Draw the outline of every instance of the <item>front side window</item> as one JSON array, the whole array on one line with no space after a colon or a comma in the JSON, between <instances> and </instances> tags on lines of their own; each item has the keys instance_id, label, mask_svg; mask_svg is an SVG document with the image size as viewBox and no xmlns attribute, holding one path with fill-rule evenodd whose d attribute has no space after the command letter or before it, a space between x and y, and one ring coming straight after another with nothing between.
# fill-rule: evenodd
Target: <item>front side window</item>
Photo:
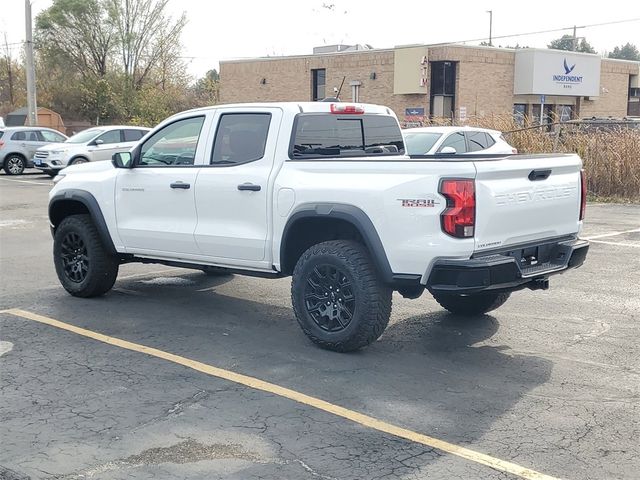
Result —
<instances>
[{"instance_id":1,"label":"front side window","mask_svg":"<svg viewBox=\"0 0 640 480\"><path fill-rule=\"evenodd\" d=\"M265 150L271 118L271 114L265 113L233 113L221 115L215 137L211 165L236 165L250 162L263 158Z\"/></svg>"},{"instance_id":2,"label":"front side window","mask_svg":"<svg viewBox=\"0 0 640 480\"><path fill-rule=\"evenodd\" d=\"M120 134L120 130L112 130L103 134L96 139L96 144L109 144L118 143L121 141Z\"/></svg>"},{"instance_id":3,"label":"front side window","mask_svg":"<svg viewBox=\"0 0 640 480\"><path fill-rule=\"evenodd\" d=\"M143 166L152 166L156 167L160 166L193 165L195 160L195 153L205 117L199 116L176 121L162 128L153 135L142 145L138 165Z\"/></svg>"},{"instance_id":4,"label":"front side window","mask_svg":"<svg viewBox=\"0 0 640 480\"><path fill-rule=\"evenodd\" d=\"M66 138L58 133L47 130L41 130L40 133L45 142L63 142L67 139Z\"/></svg>"},{"instance_id":5,"label":"front side window","mask_svg":"<svg viewBox=\"0 0 640 480\"><path fill-rule=\"evenodd\" d=\"M66 143L81 144L86 143L92 140L103 132L105 130L101 129L92 128L87 130L82 131L72 136L66 140Z\"/></svg>"},{"instance_id":6,"label":"front side window","mask_svg":"<svg viewBox=\"0 0 640 480\"><path fill-rule=\"evenodd\" d=\"M433 132L417 132L415 133L405 133L404 137L408 156L409 155L424 155L428 154L435 144L441 138L442 134Z\"/></svg>"},{"instance_id":7,"label":"front side window","mask_svg":"<svg viewBox=\"0 0 640 480\"><path fill-rule=\"evenodd\" d=\"M455 153L464 153L467 151L466 144L463 132L456 132L449 135L444 141L440 147L439 151L441 152L446 147L451 147L455 149Z\"/></svg>"}]
</instances>

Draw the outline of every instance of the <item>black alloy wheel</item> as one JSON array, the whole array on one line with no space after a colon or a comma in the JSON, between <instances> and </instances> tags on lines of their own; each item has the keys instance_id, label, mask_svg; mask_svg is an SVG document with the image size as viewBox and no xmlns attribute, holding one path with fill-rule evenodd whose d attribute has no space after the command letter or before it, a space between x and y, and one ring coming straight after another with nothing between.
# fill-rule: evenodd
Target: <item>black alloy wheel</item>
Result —
<instances>
[{"instance_id":1,"label":"black alloy wheel","mask_svg":"<svg viewBox=\"0 0 640 480\"><path fill-rule=\"evenodd\" d=\"M318 327L327 332L337 332L346 329L354 317L355 311L355 300L350 279L344 271L334 265L322 264L316 266L308 277L304 292L305 308Z\"/></svg>"},{"instance_id":2,"label":"black alloy wheel","mask_svg":"<svg viewBox=\"0 0 640 480\"><path fill-rule=\"evenodd\" d=\"M86 245L78 233L74 232L69 232L63 239L61 243L62 262L65 275L71 281L75 283L80 283L84 281L87 276L89 269L89 259Z\"/></svg>"}]
</instances>

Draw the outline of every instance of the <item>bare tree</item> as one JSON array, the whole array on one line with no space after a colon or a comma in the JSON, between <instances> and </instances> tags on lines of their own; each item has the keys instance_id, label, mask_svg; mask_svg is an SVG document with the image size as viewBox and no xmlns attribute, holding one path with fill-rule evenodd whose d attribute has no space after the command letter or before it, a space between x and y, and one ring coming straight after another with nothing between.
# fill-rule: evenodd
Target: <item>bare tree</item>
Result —
<instances>
[{"instance_id":1,"label":"bare tree","mask_svg":"<svg viewBox=\"0 0 640 480\"><path fill-rule=\"evenodd\" d=\"M52 6L44 11L37 17L36 26L36 38L40 49L48 50L50 54L66 57L83 77L92 76L99 78L104 77L108 70L109 59L114 46L114 29L109 19L104 4L104 0L54 0Z\"/></svg>"},{"instance_id":2,"label":"bare tree","mask_svg":"<svg viewBox=\"0 0 640 480\"><path fill-rule=\"evenodd\" d=\"M115 27L123 70L130 86L137 90L141 88L151 71L168 56L168 52L172 52L175 56L179 55L181 33L186 23L186 17L184 13L175 21L169 17L165 12L168 0L107 0L109 8L109 15Z\"/></svg>"}]
</instances>

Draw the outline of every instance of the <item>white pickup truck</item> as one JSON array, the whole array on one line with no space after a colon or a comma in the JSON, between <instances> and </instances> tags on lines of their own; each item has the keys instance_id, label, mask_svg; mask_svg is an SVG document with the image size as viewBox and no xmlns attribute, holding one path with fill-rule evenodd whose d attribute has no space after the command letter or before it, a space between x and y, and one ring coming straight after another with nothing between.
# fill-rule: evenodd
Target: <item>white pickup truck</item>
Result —
<instances>
[{"instance_id":1,"label":"white pickup truck","mask_svg":"<svg viewBox=\"0 0 640 480\"><path fill-rule=\"evenodd\" d=\"M54 262L61 284L71 294L82 298L101 295L112 289L121 263L142 262L200 269L211 274L236 273L266 277L292 276L292 303L297 320L310 339L326 349L352 351L376 341L389 322L393 290L415 299L427 289L444 308L456 314L479 315L501 306L515 289L547 289L549 276L583 264L589 244L578 238L585 209L585 188L580 159L577 155L467 155L405 156L402 134L395 116L386 106L320 102L225 105L182 112L164 121L142 139L130 153L116 153L112 162L99 162L69 167L61 172L50 194L49 216L54 239Z\"/></svg>"}]
</instances>

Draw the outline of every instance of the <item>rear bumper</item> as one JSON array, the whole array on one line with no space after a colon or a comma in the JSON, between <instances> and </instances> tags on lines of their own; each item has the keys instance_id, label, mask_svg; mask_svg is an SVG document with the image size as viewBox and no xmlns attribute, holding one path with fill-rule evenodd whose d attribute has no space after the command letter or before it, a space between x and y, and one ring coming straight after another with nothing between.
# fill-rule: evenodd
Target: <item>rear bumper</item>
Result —
<instances>
[{"instance_id":1,"label":"rear bumper","mask_svg":"<svg viewBox=\"0 0 640 480\"><path fill-rule=\"evenodd\" d=\"M547 243L476 257L466 260L439 260L433 267L426 285L429 290L434 292L467 293L474 293L482 291L511 291L524 288L539 289L548 289L548 277L583 265L590 245L586 240L573 239L564 241Z\"/></svg>"}]
</instances>

